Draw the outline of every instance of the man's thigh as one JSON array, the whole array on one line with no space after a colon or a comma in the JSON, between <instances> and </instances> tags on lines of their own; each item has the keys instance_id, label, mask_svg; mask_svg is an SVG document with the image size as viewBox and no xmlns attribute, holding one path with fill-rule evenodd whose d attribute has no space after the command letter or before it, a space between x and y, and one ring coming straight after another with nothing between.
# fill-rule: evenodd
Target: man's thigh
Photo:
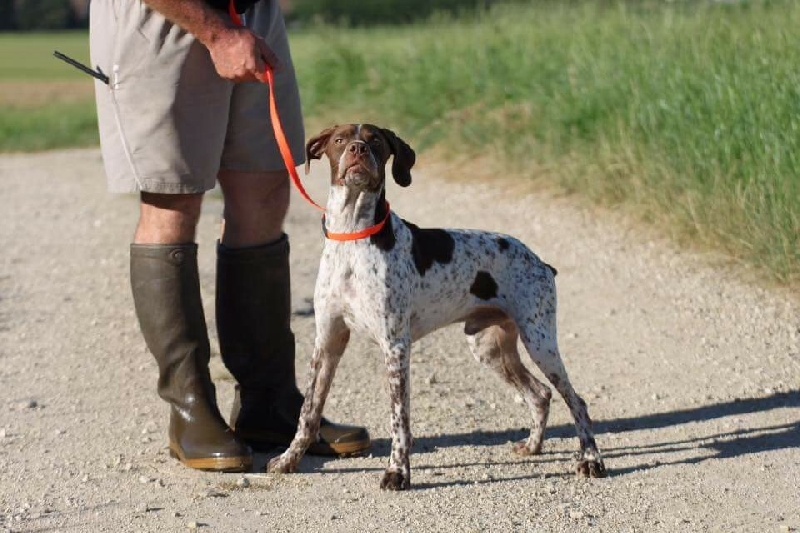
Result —
<instances>
[{"instance_id":1,"label":"man's thigh","mask_svg":"<svg viewBox=\"0 0 800 533\"><path fill-rule=\"evenodd\" d=\"M90 34L92 61L111 77L109 87L97 81L96 94L102 151L110 190L114 192L130 192L138 190L156 193L201 193L214 187L225 142L233 84L217 76L207 49L186 32L140 2L127 0L105 0L91 3Z\"/></svg>"}]
</instances>

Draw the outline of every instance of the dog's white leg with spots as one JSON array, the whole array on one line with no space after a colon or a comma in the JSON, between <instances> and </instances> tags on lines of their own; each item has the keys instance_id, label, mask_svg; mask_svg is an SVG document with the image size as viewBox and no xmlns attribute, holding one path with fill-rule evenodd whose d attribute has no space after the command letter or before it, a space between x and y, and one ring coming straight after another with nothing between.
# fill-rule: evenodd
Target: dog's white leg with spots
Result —
<instances>
[{"instance_id":1,"label":"dog's white leg with spots","mask_svg":"<svg viewBox=\"0 0 800 533\"><path fill-rule=\"evenodd\" d=\"M267 471L271 473L288 473L295 472L303 456L311 444L315 442L318 436L323 410L336 370L349 339L350 332L341 320L326 322L318 319L318 329L323 329L323 334L318 333L308 375L308 384L303 405L301 411L297 431L288 449L281 455L272 459L268 464Z\"/></svg>"},{"instance_id":2,"label":"dog's white leg with spots","mask_svg":"<svg viewBox=\"0 0 800 533\"><path fill-rule=\"evenodd\" d=\"M535 378L522 363L517 349L518 331L513 322L507 318L499 324L486 326L479 320L466 320L465 327L468 343L475 358L491 369L504 381L513 387L523 398L531 412L532 422L530 434L528 438L514 445L514 451L521 455L540 454L550 408L551 394L549 388Z\"/></svg>"},{"instance_id":3,"label":"dog's white leg with spots","mask_svg":"<svg viewBox=\"0 0 800 533\"><path fill-rule=\"evenodd\" d=\"M535 363L564 399L573 417L580 446L576 469L578 474L585 477L605 477L606 473L604 464L597 448L586 404L575 391L570 381L558 349L557 339L555 287L546 287L545 296L540 299L536 314L538 318L534 321L530 320L520 322L520 336L524 345Z\"/></svg>"},{"instance_id":4,"label":"dog's white leg with spots","mask_svg":"<svg viewBox=\"0 0 800 533\"><path fill-rule=\"evenodd\" d=\"M411 341L409 337L388 345L385 349L385 357L391 405L391 426L392 444L389 464L381 481L380 488L390 490L406 490L410 488L410 449L412 445L412 438L410 426L410 353Z\"/></svg>"},{"instance_id":5,"label":"dog's white leg with spots","mask_svg":"<svg viewBox=\"0 0 800 533\"><path fill-rule=\"evenodd\" d=\"M386 164L392 158L392 177L399 186L409 186L416 157L411 147L389 130L366 124L352 124L330 127L308 141L306 148L307 163L326 155L331 165L331 185L325 224L329 241L339 240L348 233L360 242L353 244L325 243L314 302L318 320L328 320L332 314L347 316L353 330L366 333L381 346L386 362L391 395L392 449L389 463L380 487L397 491L410 487L410 456L409 356L411 341L450 323L462 321L474 356L492 369L521 393L532 413L531 435L515 449L524 454L540 453L549 410L551 391L522 365L516 345L520 337L533 360L565 399L573 416L580 443L579 473L596 478L606 473L596 446L586 406L572 388L557 348L555 271L518 240L506 235L468 230L422 229L391 213L385 198ZM315 398L304 411L305 431L298 431L296 453L302 453L304 443L313 435L329 384L325 382L333 373L320 371L311 390ZM314 355L330 366L335 350L322 341ZM284 465L299 461L289 456Z\"/></svg>"}]
</instances>

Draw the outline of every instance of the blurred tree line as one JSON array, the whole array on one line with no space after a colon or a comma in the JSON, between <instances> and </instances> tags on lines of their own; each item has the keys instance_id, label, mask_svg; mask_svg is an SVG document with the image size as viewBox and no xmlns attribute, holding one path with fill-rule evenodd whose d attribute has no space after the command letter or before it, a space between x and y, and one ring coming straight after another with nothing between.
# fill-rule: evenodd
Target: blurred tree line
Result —
<instances>
[{"instance_id":1,"label":"blurred tree line","mask_svg":"<svg viewBox=\"0 0 800 533\"><path fill-rule=\"evenodd\" d=\"M88 0L0 0L0 30L13 30L28 31L79 28L88 26Z\"/></svg>"},{"instance_id":2,"label":"blurred tree line","mask_svg":"<svg viewBox=\"0 0 800 533\"><path fill-rule=\"evenodd\" d=\"M437 12L447 12L451 13L488 7L492 0L279 0L289 21L301 24L317 20L356 26L365 26L373 24L404 24L427 18ZM88 10L89 0L0 0L0 31L7 30L32 31L77 28L84 28L88 26Z\"/></svg>"},{"instance_id":3,"label":"blurred tree line","mask_svg":"<svg viewBox=\"0 0 800 533\"><path fill-rule=\"evenodd\" d=\"M457 13L467 11L474 11L478 8L488 8L493 0L322 0L295 0L290 2L282 2L288 21L302 23L317 20L332 23L354 26L366 26L374 24L406 24L425 19L436 13Z\"/></svg>"}]
</instances>

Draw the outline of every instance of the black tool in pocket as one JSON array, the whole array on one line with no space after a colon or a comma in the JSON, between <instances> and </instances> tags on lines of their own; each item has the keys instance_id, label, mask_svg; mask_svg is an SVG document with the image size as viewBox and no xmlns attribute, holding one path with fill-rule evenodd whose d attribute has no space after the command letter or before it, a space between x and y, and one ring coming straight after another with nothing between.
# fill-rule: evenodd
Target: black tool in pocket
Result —
<instances>
[{"instance_id":1,"label":"black tool in pocket","mask_svg":"<svg viewBox=\"0 0 800 533\"><path fill-rule=\"evenodd\" d=\"M99 66L94 70L83 64L58 51L54 51L54 56L76 68L108 85L110 81L109 77L104 73L102 71Z\"/></svg>"}]
</instances>

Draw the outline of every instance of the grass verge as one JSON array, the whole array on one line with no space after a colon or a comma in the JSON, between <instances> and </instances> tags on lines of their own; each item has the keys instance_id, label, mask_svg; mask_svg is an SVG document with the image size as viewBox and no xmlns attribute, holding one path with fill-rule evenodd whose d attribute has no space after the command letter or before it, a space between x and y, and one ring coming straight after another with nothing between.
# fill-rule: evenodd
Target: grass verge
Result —
<instances>
[{"instance_id":1,"label":"grass verge","mask_svg":"<svg viewBox=\"0 0 800 533\"><path fill-rule=\"evenodd\" d=\"M494 9L491 16L455 22L437 21L415 28L358 31L318 28L299 39L296 54L309 116L335 113L339 121L368 120L391 124L418 145L444 144L459 152L491 153L511 172L577 192L607 206L626 210L662 228L674 238L703 243L764 271L780 284L800 282L800 70L800 49L793 44L800 21L800 4L786 1L740 3L736 5L640 3L550 3Z\"/></svg>"},{"instance_id":2,"label":"grass verge","mask_svg":"<svg viewBox=\"0 0 800 533\"><path fill-rule=\"evenodd\" d=\"M68 104L56 104L33 108L7 108L0 111L0 151L11 152L36 151L68 147L76 147L97 145L99 141L93 100Z\"/></svg>"}]
</instances>

